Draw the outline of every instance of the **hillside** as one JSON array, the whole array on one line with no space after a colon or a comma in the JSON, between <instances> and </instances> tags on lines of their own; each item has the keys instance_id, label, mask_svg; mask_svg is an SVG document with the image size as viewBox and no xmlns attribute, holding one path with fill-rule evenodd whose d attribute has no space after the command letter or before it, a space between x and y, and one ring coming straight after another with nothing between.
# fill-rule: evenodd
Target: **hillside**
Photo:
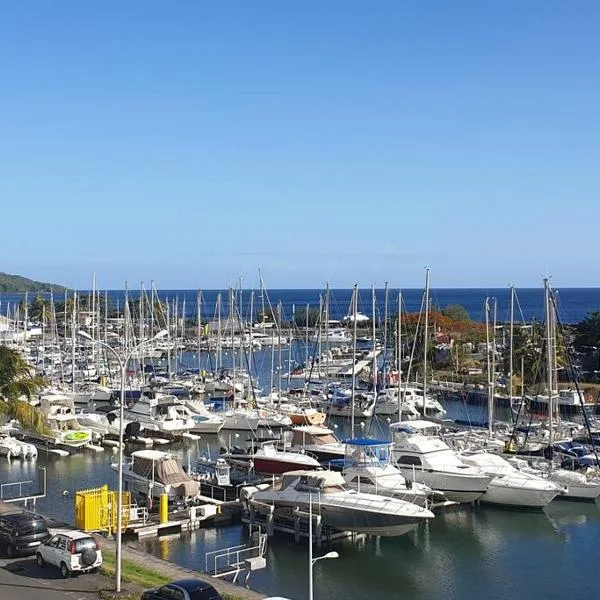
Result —
<instances>
[{"instance_id":1,"label":"hillside","mask_svg":"<svg viewBox=\"0 0 600 600\"><path fill-rule=\"evenodd\" d=\"M63 292L66 288L59 285L35 281L21 276L8 274L4 273L0 273L0 292L6 293L43 292L53 291L54 292Z\"/></svg>"}]
</instances>

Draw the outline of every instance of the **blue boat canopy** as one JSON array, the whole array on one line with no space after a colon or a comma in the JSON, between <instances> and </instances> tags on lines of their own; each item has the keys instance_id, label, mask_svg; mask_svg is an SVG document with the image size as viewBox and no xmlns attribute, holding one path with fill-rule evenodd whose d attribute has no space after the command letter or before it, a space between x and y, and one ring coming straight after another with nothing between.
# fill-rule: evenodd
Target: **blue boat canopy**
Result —
<instances>
[{"instance_id":1,"label":"blue boat canopy","mask_svg":"<svg viewBox=\"0 0 600 600\"><path fill-rule=\"evenodd\" d=\"M366 438L355 438L351 439L343 440L343 443L348 445L363 446L374 446L389 445L393 443L388 440L381 440Z\"/></svg>"}]
</instances>

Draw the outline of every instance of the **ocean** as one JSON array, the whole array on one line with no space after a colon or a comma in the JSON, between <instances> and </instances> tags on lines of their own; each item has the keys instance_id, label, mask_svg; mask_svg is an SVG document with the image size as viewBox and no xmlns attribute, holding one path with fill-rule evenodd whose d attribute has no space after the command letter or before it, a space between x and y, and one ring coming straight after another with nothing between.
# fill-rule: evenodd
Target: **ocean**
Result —
<instances>
[{"instance_id":1,"label":"ocean","mask_svg":"<svg viewBox=\"0 0 600 600\"><path fill-rule=\"evenodd\" d=\"M254 316L271 306L276 311L280 304L284 319L291 319L294 314L305 312L307 306L316 310L327 292L323 289L273 289L269 290L237 290L237 305L244 318L249 318L251 307ZM485 318L484 305L486 298L495 298L497 303L497 321L508 321L510 312L510 288L450 288L430 289L431 309L442 309L455 303L464 306L473 320L482 322ZM581 322L589 313L600 310L600 288L563 288L557 290L559 315L561 322L571 324ZM515 320L522 322L541 321L544 317L544 293L541 287L516 290ZM398 296L400 292L404 312L419 312L425 295L423 289L388 289L388 314L398 314ZM199 290L159 290L154 293L161 300L176 301L180 316L185 311L186 317L196 318ZM201 290L201 319L210 320L217 317L217 297L221 296L221 315L227 315L229 311L229 290ZM339 319L351 312L352 289L330 289L330 319ZM359 289L358 311L372 317L372 291L368 289ZM8 310L23 299L23 294L0 294L0 314L6 315ZM106 294L113 306L123 307L126 292L122 290L108 290ZM385 290L375 289L377 319L383 318L385 308ZM133 303L140 298L140 290L129 290L127 294ZM88 290L81 290L79 294L89 294ZM151 292L145 291L148 298Z\"/></svg>"}]
</instances>

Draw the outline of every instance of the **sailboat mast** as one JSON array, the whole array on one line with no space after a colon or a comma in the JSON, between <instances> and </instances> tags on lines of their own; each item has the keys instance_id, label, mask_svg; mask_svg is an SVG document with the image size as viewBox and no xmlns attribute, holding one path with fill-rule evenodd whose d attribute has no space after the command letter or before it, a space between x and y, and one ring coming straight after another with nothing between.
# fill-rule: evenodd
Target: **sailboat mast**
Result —
<instances>
[{"instance_id":1,"label":"sailboat mast","mask_svg":"<svg viewBox=\"0 0 600 600\"><path fill-rule=\"evenodd\" d=\"M424 347L423 370L423 398L422 413L425 418L426 415L426 405L427 383L427 369L428 347L428 328L429 306L429 267L426 267L425 297L424 333L424 341L423 345Z\"/></svg>"},{"instance_id":2,"label":"sailboat mast","mask_svg":"<svg viewBox=\"0 0 600 600\"><path fill-rule=\"evenodd\" d=\"M488 431L491 436L492 432L492 387L491 380L490 347L489 320L490 312L489 297L486 297L485 302L485 318L486 340L486 355L487 385L487 398L488 396L487 409Z\"/></svg>"},{"instance_id":3,"label":"sailboat mast","mask_svg":"<svg viewBox=\"0 0 600 600\"><path fill-rule=\"evenodd\" d=\"M354 439L355 435L355 399L356 379L357 375L356 368L357 363L356 358L357 332L357 315L358 293L358 284L355 284L353 289L352 306L353 323L352 362L352 372L351 395L351 439Z\"/></svg>"},{"instance_id":4,"label":"sailboat mast","mask_svg":"<svg viewBox=\"0 0 600 600\"><path fill-rule=\"evenodd\" d=\"M514 299L515 293L514 286L511 286L510 307L510 318L509 341L509 402L512 407L513 387L513 370L514 372L513 363L514 335Z\"/></svg>"},{"instance_id":5,"label":"sailboat mast","mask_svg":"<svg viewBox=\"0 0 600 600\"><path fill-rule=\"evenodd\" d=\"M549 429L549 438L551 446L553 442L553 420L554 416L553 401L553 372L554 346L552 336L552 325L551 321L553 312L550 303L550 287L548 278L544 278L545 304L546 330L546 361L547 365L546 369L547 373L548 399Z\"/></svg>"},{"instance_id":6,"label":"sailboat mast","mask_svg":"<svg viewBox=\"0 0 600 600\"><path fill-rule=\"evenodd\" d=\"M378 389L377 384L378 371L377 366L377 354L376 349L377 349L376 326L377 326L376 319L376 295L375 286L373 283L372 288L372 329L373 343L372 347L373 357L372 369L373 383L373 389L375 400L377 402L377 393Z\"/></svg>"},{"instance_id":7,"label":"sailboat mast","mask_svg":"<svg viewBox=\"0 0 600 600\"><path fill-rule=\"evenodd\" d=\"M397 399L399 420L401 420L401 351L402 347L401 330L401 318L402 296L402 292L398 292L398 307L397 330L397 371L398 375L397 388Z\"/></svg>"}]
</instances>

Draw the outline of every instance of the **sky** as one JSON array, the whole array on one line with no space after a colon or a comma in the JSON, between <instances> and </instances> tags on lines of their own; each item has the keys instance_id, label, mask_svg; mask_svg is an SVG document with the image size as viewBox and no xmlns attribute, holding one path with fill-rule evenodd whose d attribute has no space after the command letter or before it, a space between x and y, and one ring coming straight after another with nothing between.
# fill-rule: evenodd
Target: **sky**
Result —
<instances>
[{"instance_id":1,"label":"sky","mask_svg":"<svg viewBox=\"0 0 600 600\"><path fill-rule=\"evenodd\" d=\"M102 1L3 1L0 22L0 219L3 249L0 270L75 288L90 288L94 272L101 289L154 281L157 288L223 288L239 282L256 287L259 269L268 288L368 285L421 287L429 265L433 287L537 287L548 274L556 287L600 285L597 251L600 175L600 4L595 0L426 1L280 0L199 1L109 0Z\"/></svg>"}]
</instances>

